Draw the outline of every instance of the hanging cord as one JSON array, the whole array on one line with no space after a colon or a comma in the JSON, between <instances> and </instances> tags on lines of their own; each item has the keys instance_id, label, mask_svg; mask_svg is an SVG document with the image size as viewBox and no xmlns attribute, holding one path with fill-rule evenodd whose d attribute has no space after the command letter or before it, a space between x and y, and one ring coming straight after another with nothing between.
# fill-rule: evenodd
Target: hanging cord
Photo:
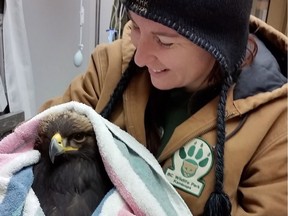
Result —
<instances>
[{"instance_id":1,"label":"hanging cord","mask_svg":"<svg viewBox=\"0 0 288 216\"><path fill-rule=\"evenodd\" d=\"M114 0L114 2L112 6L112 11L109 27L106 31L107 33L108 31L108 42L111 43L116 39L116 36L118 32L117 31L118 16L117 16L119 4L119 1Z\"/></svg>"},{"instance_id":2,"label":"hanging cord","mask_svg":"<svg viewBox=\"0 0 288 216\"><path fill-rule=\"evenodd\" d=\"M227 194L223 191L224 169L224 156L225 134L226 136L225 127L225 109L226 105L227 93L229 88L232 84L232 77L228 74L225 79L221 89L220 98L218 106L217 131L217 143L215 147L216 160L215 165L215 183L214 192L212 192L204 207L204 216L231 216L231 203Z\"/></svg>"},{"instance_id":3,"label":"hanging cord","mask_svg":"<svg viewBox=\"0 0 288 216\"><path fill-rule=\"evenodd\" d=\"M123 73L121 78L113 92L109 101L106 105L105 107L100 114L102 116L107 119L109 118L111 114L113 109L121 97L122 97L123 93L128 85L134 73L135 74L139 69L137 65L136 65L134 61L134 57L133 56L131 60L129 63L128 67L124 73Z\"/></svg>"},{"instance_id":4,"label":"hanging cord","mask_svg":"<svg viewBox=\"0 0 288 216\"><path fill-rule=\"evenodd\" d=\"M82 32L84 23L84 13L83 0L80 0L80 31L79 36L80 34L79 41L80 39L79 44L79 49L82 50L84 46L82 42L82 34L83 36Z\"/></svg>"},{"instance_id":5,"label":"hanging cord","mask_svg":"<svg viewBox=\"0 0 288 216\"><path fill-rule=\"evenodd\" d=\"M125 13L125 9L122 3L120 3L119 15L118 22L118 39L121 38L122 32L122 23Z\"/></svg>"},{"instance_id":6,"label":"hanging cord","mask_svg":"<svg viewBox=\"0 0 288 216\"><path fill-rule=\"evenodd\" d=\"M110 28L105 31L108 32L108 40L110 43L116 39L120 39L122 35L123 23L124 25L127 21L125 16L126 14L126 10L122 3L118 0L114 0L114 2L112 8L112 13L109 27Z\"/></svg>"},{"instance_id":7,"label":"hanging cord","mask_svg":"<svg viewBox=\"0 0 288 216\"><path fill-rule=\"evenodd\" d=\"M80 34L79 41L80 39L79 43L78 47L79 47L78 51L75 53L74 58L74 64L77 68L78 67L82 64L83 60L83 56L82 51L84 46L82 42L82 30L84 23L84 13L83 0L80 0Z\"/></svg>"}]
</instances>

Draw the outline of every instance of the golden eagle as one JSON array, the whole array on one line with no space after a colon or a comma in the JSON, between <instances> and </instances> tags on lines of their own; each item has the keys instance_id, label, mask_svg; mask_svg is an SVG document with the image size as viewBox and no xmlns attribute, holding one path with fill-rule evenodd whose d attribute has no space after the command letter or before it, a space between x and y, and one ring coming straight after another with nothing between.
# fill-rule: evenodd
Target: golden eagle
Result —
<instances>
[{"instance_id":1,"label":"golden eagle","mask_svg":"<svg viewBox=\"0 0 288 216\"><path fill-rule=\"evenodd\" d=\"M60 216L77 216L82 216L91 215L102 199L105 195L113 186L105 170L98 148L94 130L90 121L85 115L80 114L73 110L66 111L49 115L42 119L39 128L35 148L41 153L41 157L38 163L33 167L34 179L32 187L39 200L41 207L46 215Z\"/></svg>"}]
</instances>

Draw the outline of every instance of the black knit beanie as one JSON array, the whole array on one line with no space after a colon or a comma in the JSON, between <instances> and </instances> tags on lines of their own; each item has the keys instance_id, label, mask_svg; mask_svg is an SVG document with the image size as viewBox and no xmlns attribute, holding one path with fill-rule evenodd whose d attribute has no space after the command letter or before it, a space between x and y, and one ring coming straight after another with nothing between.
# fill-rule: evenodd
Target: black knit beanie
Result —
<instances>
[{"instance_id":1,"label":"black knit beanie","mask_svg":"<svg viewBox=\"0 0 288 216\"><path fill-rule=\"evenodd\" d=\"M145 18L155 21L175 30L195 44L201 47L213 55L220 66L224 78L218 106L217 129L217 143L215 147L216 162L215 163L215 185L214 190L206 204L204 210L204 215L215 216L226 216L231 215L231 203L227 194L223 191L224 169L224 159L225 129L225 111L227 92L229 88L238 75L238 71L242 63L246 53L246 48L249 31L249 20L252 4L252 0L162 0L121 0L125 7L129 10Z\"/></svg>"},{"instance_id":2,"label":"black knit beanie","mask_svg":"<svg viewBox=\"0 0 288 216\"><path fill-rule=\"evenodd\" d=\"M249 16L250 14L252 4L252 0L237 0L233 1L229 0L121 0L128 10L130 10L141 16L162 24L177 31L177 32L190 40L194 43L203 48L212 54L220 64L222 68L229 72L236 71L241 64L245 54L248 35Z\"/></svg>"}]
</instances>

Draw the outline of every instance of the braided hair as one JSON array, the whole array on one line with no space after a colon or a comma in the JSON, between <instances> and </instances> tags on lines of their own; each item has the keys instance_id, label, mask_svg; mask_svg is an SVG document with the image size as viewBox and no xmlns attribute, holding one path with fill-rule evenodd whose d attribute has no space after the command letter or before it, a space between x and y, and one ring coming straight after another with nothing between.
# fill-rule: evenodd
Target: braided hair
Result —
<instances>
[{"instance_id":1,"label":"braided hair","mask_svg":"<svg viewBox=\"0 0 288 216\"><path fill-rule=\"evenodd\" d=\"M204 216L231 216L231 210L232 206L229 198L227 194L223 191L224 169L224 149L226 133L225 130L225 111L227 95L228 90L233 83L232 78L228 73L224 80L221 91L218 105L217 120L217 143L215 147L216 160L215 165L215 176L216 180L215 181L214 192L211 193L209 198L206 203L204 209Z\"/></svg>"},{"instance_id":2,"label":"braided hair","mask_svg":"<svg viewBox=\"0 0 288 216\"><path fill-rule=\"evenodd\" d=\"M134 57L133 56L125 72L123 73L121 78L113 92L109 101L100 114L103 117L107 119L109 118L113 110L113 109L121 97L122 97L123 93L127 87L134 74L138 71L139 71L139 67L135 64L134 59Z\"/></svg>"}]
</instances>

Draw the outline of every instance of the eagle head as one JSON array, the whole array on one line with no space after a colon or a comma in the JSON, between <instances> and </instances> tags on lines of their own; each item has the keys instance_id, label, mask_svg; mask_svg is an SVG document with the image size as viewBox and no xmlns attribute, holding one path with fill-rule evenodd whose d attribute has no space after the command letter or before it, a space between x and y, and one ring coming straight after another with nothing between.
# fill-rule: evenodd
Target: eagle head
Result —
<instances>
[{"instance_id":1,"label":"eagle head","mask_svg":"<svg viewBox=\"0 0 288 216\"><path fill-rule=\"evenodd\" d=\"M69 110L62 112L48 115L41 121L38 132L38 137L36 142L35 149L37 149L47 157L47 159L49 155L50 162L54 163L57 159L62 160L67 160L79 157L83 157L88 159L94 155L100 156L97 148L97 143L93 127L89 119L84 115L78 113L73 110Z\"/></svg>"},{"instance_id":2,"label":"eagle head","mask_svg":"<svg viewBox=\"0 0 288 216\"><path fill-rule=\"evenodd\" d=\"M33 167L34 177L34 181L32 186L38 198L45 215L91 215L104 196L113 186L106 172L98 147L93 126L88 117L73 110L67 110L59 113L52 113L44 117L39 124L38 135L36 142L35 147L41 154L40 161Z\"/></svg>"}]
</instances>

